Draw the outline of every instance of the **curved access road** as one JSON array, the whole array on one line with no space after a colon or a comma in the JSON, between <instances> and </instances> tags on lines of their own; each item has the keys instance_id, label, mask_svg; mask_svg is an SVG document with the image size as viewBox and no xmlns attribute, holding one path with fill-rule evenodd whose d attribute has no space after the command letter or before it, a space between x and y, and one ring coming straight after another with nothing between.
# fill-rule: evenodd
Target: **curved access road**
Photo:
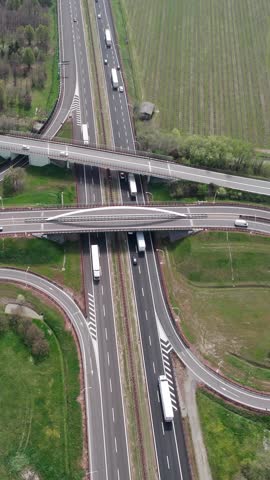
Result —
<instances>
[{"instance_id":1,"label":"curved access road","mask_svg":"<svg viewBox=\"0 0 270 480\"><path fill-rule=\"evenodd\" d=\"M0 281L16 282L25 286L33 288L45 295L55 302L64 312L71 322L76 332L80 347L84 378L84 393L87 413L86 417L89 454L91 458L91 464L89 459L89 469L100 473L97 478L106 478L106 468L103 455L98 455L96 445L103 445L103 437L100 438L100 429L99 424L102 417L100 381L97 362L89 327L83 314L71 296L55 284L26 270L26 271L4 268L0 268ZM89 434L95 431L95 436Z\"/></svg>"}]
</instances>

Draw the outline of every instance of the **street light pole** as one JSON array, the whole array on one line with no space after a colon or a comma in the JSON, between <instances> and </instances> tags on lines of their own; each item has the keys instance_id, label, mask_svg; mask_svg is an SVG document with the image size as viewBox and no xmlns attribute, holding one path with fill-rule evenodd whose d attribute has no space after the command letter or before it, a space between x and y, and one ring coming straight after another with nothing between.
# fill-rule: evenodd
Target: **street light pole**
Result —
<instances>
[{"instance_id":1,"label":"street light pole","mask_svg":"<svg viewBox=\"0 0 270 480\"><path fill-rule=\"evenodd\" d=\"M30 266L28 266L25 272L25 286L27 286L27 274L30 268Z\"/></svg>"}]
</instances>

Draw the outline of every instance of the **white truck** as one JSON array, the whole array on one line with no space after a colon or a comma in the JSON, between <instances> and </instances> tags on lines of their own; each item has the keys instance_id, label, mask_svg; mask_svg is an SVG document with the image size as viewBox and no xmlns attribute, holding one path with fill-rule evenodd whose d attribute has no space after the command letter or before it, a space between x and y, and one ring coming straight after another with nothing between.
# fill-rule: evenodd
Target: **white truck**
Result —
<instances>
[{"instance_id":1,"label":"white truck","mask_svg":"<svg viewBox=\"0 0 270 480\"><path fill-rule=\"evenodd\" d=\"M164 419L166 422L170 422L173 420L174 416L173 410L170 393L169 389L169 385L167 379L165 375L160 375L158 380L159 384L159 389L162 406Z\"/></svg>"},{"instance_id":2,"label":"white truck","mask_svg":"<svg viewBox=\"0 0 270 480\"><path fill-rule=\"evenodd\" d=\"M108 29L109 28L105 29L105 42L108 48L110 48L112 44L112 39L110 30Z\"/></svg>"},{"instance_id":3,"label":"white truck","mask_svg":"<svg viewBox=\"0 0 270 480\"><path fill-rule=\"evenodd\" d=\"M133 173L129 173L128 176L129 189L131 197L136 197L137 195L137 187L135 177Z\"/></svg>"},{"instance_id":4,"label":"white truck","mask_svg":"<svg viewBox=\"0 0 270 480\"><path fill-rule=\"evenodd\" d=\"M99 257L99 246L97 245L91 245L91 250L92 264L93 276L94 280L99 280L101 276L101 271Z\"/></svg>"},{"instance_id":5,"label":"white truck","mask_svg":"<svg viewBox=\"0 0 270 480\"><path fill-rule=\"evenodd\" d=\"M238 227L247 228L248 226L248 222L246 220L242 219L236 219L234 223L235 226Z\"/></svg>"},{"instance_id":6,"label":"white truck","mask_svg":"<svg viewBox=\"0 0 270 480\"><path fill-rule=\"evenodd\" d=\"M81 128L82 132L83 141L84 145L88 145L89 143L89 142L88 125L86 124L82 124Z\"/></svg>"},{"instance_id":7,"label":"white truck","mask_svg":"<svg viewBox=\"0 0 270 480\"><path fill-rule=\"evenodd\" d=\"M119 84L118 79L117 72L115 68L112 68L111 71L111 78L113 89L117 89Z\"/></svg>"},{"instance_id":8,"label":"white truck","mask_svg":"<svg viewBox=\"0 0 270 480\"><path fill-rule=\"evenodd\" d=\"M145 252L146 248L145 238L144 237L144 233L142 232L136 232L136 238L137 242L138 252L141 253Z\"/></svg>"}]
</instances>

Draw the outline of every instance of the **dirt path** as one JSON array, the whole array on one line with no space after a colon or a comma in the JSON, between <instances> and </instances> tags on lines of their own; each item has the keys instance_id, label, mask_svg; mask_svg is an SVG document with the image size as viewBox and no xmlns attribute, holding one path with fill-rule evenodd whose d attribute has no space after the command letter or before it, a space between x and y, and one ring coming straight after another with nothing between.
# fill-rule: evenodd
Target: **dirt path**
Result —
<instances>
[{"instance_id":1,"label":"dirt path","mask_svg":"<svg viewBox=\"0 0 270 480\"><path fill-rule=\"evenodd\" d=\"M211 470L210 469L206 449L204 443L196 400L196 381L190 373L186 371L184 383L185 405L189 419L189 421L194 450L199 478L199 480L212 480Z\"/></svg>"}]
</instances>

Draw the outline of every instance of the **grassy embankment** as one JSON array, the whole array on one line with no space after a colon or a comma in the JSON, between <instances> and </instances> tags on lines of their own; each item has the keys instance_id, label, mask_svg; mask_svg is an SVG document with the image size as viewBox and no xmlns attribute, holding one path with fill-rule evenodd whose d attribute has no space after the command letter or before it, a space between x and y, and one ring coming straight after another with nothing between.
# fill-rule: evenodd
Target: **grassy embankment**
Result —
<instances>
[{"instance_id":1,"label":"grassy embankment","mask_svg":"<svg viewBox=\"0 0 270 480\"><path fill-rule=\"evenodd\" d=\"M78 242L66 242L62 245L43 239L11 239L2 237L0 241L0 267L16 267L25 270L29 267L31 272L43 275L71 289L77 293L81 293L82 287L81 281L80 260L80 252Z\"/></svg>"},{"instance_id":2,"label":"grassy embankment","mask_svg":"<svg viewBox=\"0 0 270 480\"><path fill-rule=\"evenodd\" d=\"M179 309L183 332L200 353L216 367L232 378L247 385L266 390L270 389L270 365L269 300L270 278L269 270L270 260L270 239L237 233L211 233L200 234L172 244L166 244L166 262L164 269L172 305Z\"/></svg>"},{"instance_id":3,"label":"grassy embankment","mask_svg":"<svg viewBox=\"0 0 270 480\"><path fill-rule=\"evenodd\" d=\"M57 138L61 139L61 141L65 141L70 142L68 141L72 140L73 133L72 126L72 122L70 119L66 120L66 121L58 132L57 134Z\"/></svg>"},{"instance_id":4,"label":"grassy embankment","mask_svg":"<svg viewBox=\"0 0 270 480\"><path fill-rule=\"evenodd\" d=\"M44 314L44 321L40 325L45 334L50 346L50 355L42 362L34 363L27 349L15 334L9 332L0 338L0 356L2 387L0 391L1 414L0 419L0 474L1 480L13 480L23 478L18 474L26 468L35 471L42 480L59 480L60 478L68 480L78 480L82 478L82 473L80 465L82 454L82 445L81 410L77 399L80 392L79 379L79 366L76 348L71 334L65 329L63 319L59 313L29 292L11 285L0 284L0 309L4 309L4 304L17 298L18 293L23 293L27 303L38 312Z\"/></svg>"},{"instance_id":5,"label":"grassy embankment","mask_svg":"<svg viewBox=\"0 0 270 480\"><path fill-rule=\"evenodd\" d=\"M158 111L155 120L161 128L169 130L176 128L185 133L191 133L225 135L245 139L259 146L270 146L270 120L267 109L267 101L270 84L269 54L270 50L269 27L270 4L268 0L240 0L236 2L224 0L206 0L202 5L200 0L172 0L168 2L161 0L114 0L112 2L126 74L129 84L129 93L137 100L143 99L155 102Z\"/></svg>"},{"instance_id":6,"label":"grassy embankment","mask_svg":"<svg viewBox=\"0 0 270 480\"><path fill-rule=\"evenodd\" d=\"M270 418L266 416L261 416L254 413L248 413L226 404L222 401L202 391L197 391L197 399L201 422L210 465L212 472L213 480L230 480L241 477L235 477L239 472L242 465L248 461L260 461L259 459L261 454L266 454L269 448L270 436ZM253 476L252 478L259 480L259 476Z\"/></svg>"},{"instance_id":7,"label":"grassy embankment","mask_svg":"<svg viewBox=\"0 0 270 480\"><path fill-rule=\"evenodd\" d=\"M76 195L74 177L72 171L51 165L49 165L42 167L37 167L29 166L25 169L26 173L26 178L25 187L23 192L3 199L4 207L11 206L29 206L52 205L61 204L61 194L63 191L63 198L64 204L73 204L76 200ZM0 185L0 191L2 198L3 194L2 185Z\"/></svg>"}]
</instances>

